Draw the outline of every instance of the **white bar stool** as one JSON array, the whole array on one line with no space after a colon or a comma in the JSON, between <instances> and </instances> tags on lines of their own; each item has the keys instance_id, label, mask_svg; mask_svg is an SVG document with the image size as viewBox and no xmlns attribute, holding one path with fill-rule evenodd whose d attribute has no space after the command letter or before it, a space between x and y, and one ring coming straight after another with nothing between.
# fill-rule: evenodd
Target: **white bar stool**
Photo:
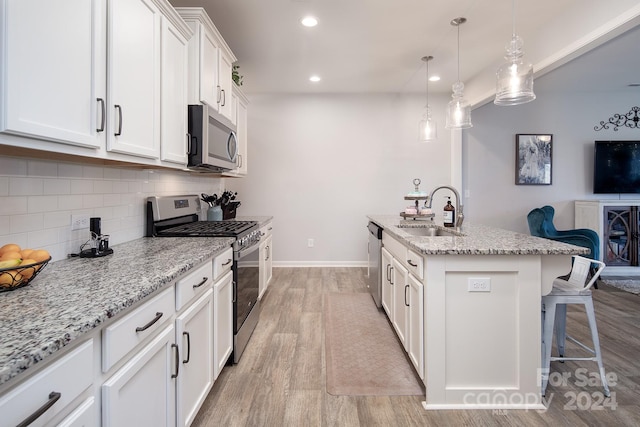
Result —
<instances>
[{"instance_id":1,"label":"white bar stool","mask_svg":"<svg viewBox=\"0 0 640 427\"><path fill-rule=\"evenodd\" d=\"M541 394L545 395L549 377L550 361L580 360L597 362L605 396L609 397L610 393L606 379L602 361L592 296L591 288L600 275L605 266L603 262L574 255L572 271L568 280L558 278L554 280L552 290L549 294L542 297L542 381ZM584 304L592 337L593 349L587 346L566 334L566 310L567 304ZM592 353L594 357L564 357L565 343L565 337ZM559 357L552 357L551 353L554 324L555 322L556 340ZM587 284L588 274L592 263L599 266Z\"/></svg>"}]
</instances>

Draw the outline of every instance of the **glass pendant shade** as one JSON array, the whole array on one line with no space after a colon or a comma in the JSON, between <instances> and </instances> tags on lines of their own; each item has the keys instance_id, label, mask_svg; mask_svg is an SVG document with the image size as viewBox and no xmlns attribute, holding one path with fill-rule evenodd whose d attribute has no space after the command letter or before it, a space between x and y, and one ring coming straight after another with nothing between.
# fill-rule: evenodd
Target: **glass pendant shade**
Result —
<instances>
[{"instance_id":1,"label":"glass pendant shade","mask_svg":"<svg viewBox=\"0 0 640 427\"><path fill-rule=\"evenodd\" d=\"M521 38L514 34L511 40L506 47L507 54L505 55L506 63L501 65L496 74L496 95L494 101L495 105L505 106L518 105L532 101L537 98L533 91L533 67L531 63L525 64L523 58L523 42Z\"/></svg>"},{"instance_id":2,"label":"glass pendant shade","mask_svg":"<svg viewBox=\"0 0 640 427\"><path fill-rule=\"evenodd\" d=\"M422 118L419 123L419 141L434 141L437 137L437 126L431 115L431 110L429 104L429 63L433 58L433 56L425 56L420 59L426 63L426 104Z\"/></svg>"},{"instance_id":3,"label":"glass pendant shade","mask_svg":"<svg viewBox=\"0 0 640 427\"><path fill-rule=\"evenodd\" d=\"M451 86L453 90L452 99L448 104L447 108L446 123L445 127L448 129L463 129L470 128L473 126L471 122L471 106L468 101L464 99L463 95L464 85L462 82L458 81Z\"/></svg>"},{"instance_id":4,"label":"glass pendant shade","mask_svg":"<svg viewBox=\"0 0 640 427\"><path fill-rule=\"evenodd\" d=\"M437 137L437 127L436 122L432 119L430 107L427 105L425 108L421 121L419 123L419 141L434 141Z\"/></svg>"},{"instance_id":5,"label":"glass pendant shade","mask_svg":"<svg viewBox=\"0 0 640 427\"><path fill-rule=\"evenodd\" d=\"M457 51L458 61L457 71L458 79L452 86L452 100L448 103L447 110L445 127L448 129L465 129L470 128L473 126L471 122L471 105L464 97L464 85L460 80L459 74L460 66L460 25L464 24L467 20L463 16L452 20L450 24L457 27Z\"/></svg>"}]
</instances>

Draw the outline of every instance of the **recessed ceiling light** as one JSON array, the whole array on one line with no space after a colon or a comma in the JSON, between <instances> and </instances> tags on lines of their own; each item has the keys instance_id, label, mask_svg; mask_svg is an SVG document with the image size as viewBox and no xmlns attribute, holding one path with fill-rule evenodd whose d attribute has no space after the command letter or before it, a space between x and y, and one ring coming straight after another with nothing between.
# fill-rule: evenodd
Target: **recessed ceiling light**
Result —
<instances>
[{"instance_id":1,"label":"recessed ceiling light","mask_svg":"<svg viewBox=\"0 0 640 427\"><path fill-rule=\"evenodd\" d=\"M302 25L306 27L315 27L318 23L318 19L312 16L307 16L301 19L301 21Z\"/></svg>"},{"instance_id":2,"label":"recessed ceiling light","mask_svg":"<svg viewBox=\"0 0 640 427\"><path fill-rule=\"evenodd\" d=\"M311 76L310 76L309 80L312 82L318 82L322 79L317 75L313 75Z\"/></svg>"},{"instance_id":3,"label":"recessed ceiling light","mask_svg":"<svg viewBox=\"0 0 640 427\"><path fill-rule=\"evenodd\" d=\"M441 80L440 76L434 75L429 78L429 82L430 81L434 82L439 81Z\"/></svg>"}]
</instances>

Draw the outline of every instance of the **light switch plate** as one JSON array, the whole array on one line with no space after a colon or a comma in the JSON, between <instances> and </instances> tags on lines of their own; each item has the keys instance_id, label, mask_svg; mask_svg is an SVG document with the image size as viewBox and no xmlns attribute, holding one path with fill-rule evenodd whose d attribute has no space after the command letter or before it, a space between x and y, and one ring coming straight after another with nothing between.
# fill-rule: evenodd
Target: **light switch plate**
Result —
<instances>
[{"instance_id":1,"label":"light switch plate","mask_svg":"<svg viewBox=\"0 0 640 427\"><path fill-rule=\"evenodd\" d=\"M491 282L490 278L468 278L468 292L491 292Z\"/></svg>"}]
</instances>

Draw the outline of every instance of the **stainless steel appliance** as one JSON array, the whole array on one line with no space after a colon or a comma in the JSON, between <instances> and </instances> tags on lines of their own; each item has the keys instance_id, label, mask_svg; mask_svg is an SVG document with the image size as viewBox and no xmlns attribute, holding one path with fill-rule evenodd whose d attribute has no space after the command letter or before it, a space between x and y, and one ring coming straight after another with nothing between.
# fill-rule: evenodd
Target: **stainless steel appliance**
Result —
<instances>
[{"instance_id":1,"label":"stainless steel appliance","mask_svg":"<svg viewBox=\"0 0 640 427\"><path fill-rule=\"evenodd\" d=\"M377 307L381 307L382 284L381 279L381 258L382 236L382 228L373 222L369 222L368 227L369 236L368 245L368 274L367 285L374 300Z\"/></svg>"},{"instance_id":2,"label":"stainless steel appliance","mask_svg":"<svg viewBox=\"0 0 640 427\"><path fill-rule=\"evenodd\" d=\"M237 167L237 156L238 144L236 135L231 126L221 122L219 117L211 114L207 105L188 105L188 131L189 135L188 158L188 167L194 170L220 172L228 171Z\"/></svg>"},{"instance_id":3,"label":"stainless steel appliance","mask_svg":"<svg viewBox=\"0 0 640 427\"><path fill-rule=\"evenodd\" d=\"M234 345L232 359L234 364L238 362L259 320L260 308L258 299L259 287L259 267L257 262L260 234L257 221L238 221L234 220L216 221L199 221L200 201L198 194L181 196L150 197L147 199L146 230L146 237L234 237L233 250L233 279Z\"/></svg>"}]
</instances>

